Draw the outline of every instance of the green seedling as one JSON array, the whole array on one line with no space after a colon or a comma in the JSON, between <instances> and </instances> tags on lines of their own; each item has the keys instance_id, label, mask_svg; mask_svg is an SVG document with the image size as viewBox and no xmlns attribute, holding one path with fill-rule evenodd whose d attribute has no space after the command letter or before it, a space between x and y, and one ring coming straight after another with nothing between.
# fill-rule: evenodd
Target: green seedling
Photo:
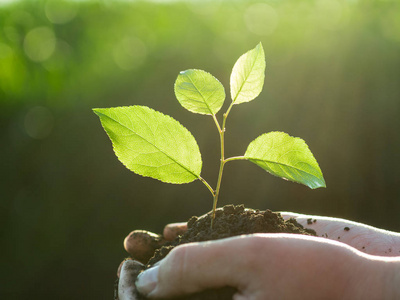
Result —
<instances>
[{"instance_id":1,"label":"green seedling","mask_svg":"<svg viewBox=\"0 0 400 300\"><path fill-rule=\"evenodd\" d=\"M284 179L303 184L313 189L326 186L320 167L305 142L299 138L292 137L282 132L271 132L263 134L251 142L243 156L225 158L225 148L224 137L226 130L226 121L233 106L254 100L260 93L263 87L265 74L265 56L261 42L253 49L241 56L234 65L230 79L230 90L232 102L222 117L222 125L218 120L216 115L222 107L225 99L225 90L221 83L211 74L201 70L191 69L181 72L175 83L175 95L181 105L191 112L211 116L218 130L220 141L221 158L218 177L215 190L201 175L202 165L202 159L196 140L188 130L173 118L145 106L136 106L94 109L110 139L117 157L127 168L135 173L146 177L150 177L167 183L182 184L200 180L213 195L213 214L212 219L214 221L224 167L226 163L237 160L248 160L274 175Z\"/></svg>"}]
</instances>

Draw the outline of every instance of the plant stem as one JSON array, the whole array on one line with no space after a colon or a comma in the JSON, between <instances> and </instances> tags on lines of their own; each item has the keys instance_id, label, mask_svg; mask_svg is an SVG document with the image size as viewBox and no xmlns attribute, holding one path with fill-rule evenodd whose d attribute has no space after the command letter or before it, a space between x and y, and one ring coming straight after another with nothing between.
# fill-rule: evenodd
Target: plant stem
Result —
<instances>
[{"instance_id":1,"label":"plant stem","mask_svg":"<svg viewBox=\"0 0 400 300\"><path fill-rule=\"evenodd\" d=\"M233 101L226 112L223 116L223 121L222 130L225 131L226 121L227 118L230 112L230 111L234 104L234 101Z\"/></svg>"},{"instance_id":2,"label":"plant stem","mask_svg":"<svg viewBox=\"0 0 400 300\"><path fill-rule=\"evenodd\" d=\"M215 213L217 205L220 189L222 178L223 170L225 162L224 159L224 132L220 130L221 151L221 154L220 165L217 183L216 190L214 195L213 204L213 210L211 223L211 227L213 226L213 222L215 218Z\"/></svg>"},{"instance_id":3,"label":"plant stem","mask_svg":"<svg viewBox=\"0 0 400 300\"><path fill-rule=\"evenodd\" d=\"M224 115L223 116L222 130L214 114L213 117L218 129L220 137L220 142L221 154L220 165L217 183L213 201L213 208L212 213L211 228L213 227L213 223L215 218L215 213L217 205L220 189L225 161L225 151L224 140L224 136L226 129L226 120L231 109L234 103L233 101Z\"/></svg>"},{"instance_id":4,"label":"plant stem","mask_svg":"<svg viewBox=\"0 0 400 300\"><path fill-rule=\"evenodd\" d=\"M205 184L205 185L209 190L213 196L214 198L215 196L215 192L212 187L208 184L208 182L201 177L199 177L199 180Z\"/></svg>"},{"instance_id":5,"label":"plant stem","mask_svg":"<svg viewBox=\"0 0 400 300\"><path fill-rule=\"evenodd\" d=\"M219 134L221 133L221 128L215 114L212 115L212 116L215 123L217 127Z\"/></svg>"},{"instance_id":6,"label":"plant stem","mask_svg":"<svg viewBox=\"0 0 400 300\"><path fill-rule=\"evenodd\" d=\"M239 160L245 160L247 159L243 156L235 156L237 157L232 157L225 159L224 163L225 161L225 163L230 161Z\"/></svg>"}]
</instances>

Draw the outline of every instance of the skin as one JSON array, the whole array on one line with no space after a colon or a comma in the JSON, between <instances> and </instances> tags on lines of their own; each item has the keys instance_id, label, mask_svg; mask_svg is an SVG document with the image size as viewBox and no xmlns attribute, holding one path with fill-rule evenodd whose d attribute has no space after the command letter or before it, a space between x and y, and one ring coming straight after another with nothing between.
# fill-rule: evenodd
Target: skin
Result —
<instances>
[{"instance_id":1,"label":"skin","mask_svg":"<svg viewBox=\"0 0 400 300\"><path fill-rule=\"evenodd\" d=\"M135 300L134 289L150 298L171 297L189 294L209 288L228 286L236 287L238 291L234 296L234 300L255 299L368 299L400 299L400 234L341 219L286 213L281 214L285 218L294 217L302 225L316 230L317 234L326 238L287 234L257 234L235 237L216 241L186 244L175 248L156 266L140 274L135 282L136 277L142 267L135 261L136 271L122 271L119 280L123 282L119 296L120 300L130 299ZM176 223L165 226L164 236L173 239L177 234L185 230L185 223ZM225 249L234 247L236 255L225 255ZM123 270L132 265L132 261L122 264Z\"/></svg>"}]
</instances>

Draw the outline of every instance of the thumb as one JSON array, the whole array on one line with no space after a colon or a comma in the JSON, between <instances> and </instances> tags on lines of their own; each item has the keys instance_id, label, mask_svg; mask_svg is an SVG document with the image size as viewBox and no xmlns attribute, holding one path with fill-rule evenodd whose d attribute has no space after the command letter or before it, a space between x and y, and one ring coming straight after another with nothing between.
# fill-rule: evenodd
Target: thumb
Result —
<instances>
[{"instance_id":1,"label":"thumb","mask_svg":"<svg viewBox=\"0 0 400 300\"><path fill-rule=\"evenodd\" d=\"M243 273L238 271L245 266L243 266L246 260L237 256L228 255L227 250L230 246L234 246L236 251L240 251L240 243L232 238L209 242L193 243L182 245L173 249L165 258L153 267L141 273L138 277L136 282L136 286L139 292L149 298L157 298L161 297L166 298L195 293L206 289L217 288L228 286L235 287L241 286ZM229 245L233 241L236 245Z\"/></svg>"}]
</instances>

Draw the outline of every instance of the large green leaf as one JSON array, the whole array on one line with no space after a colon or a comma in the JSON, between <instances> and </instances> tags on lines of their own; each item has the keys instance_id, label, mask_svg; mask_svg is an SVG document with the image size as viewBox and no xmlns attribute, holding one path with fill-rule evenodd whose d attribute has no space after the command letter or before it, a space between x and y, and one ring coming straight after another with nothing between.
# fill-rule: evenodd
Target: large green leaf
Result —
<instances>
[{"instance_id":1,"label":"large green leaf","mask_svg":"<svg viewBox=\"0 0 400 300\"><path fill-rule=\"evenodd\" d=\"M164 182L181 184L192 182L200 177L202 165L201 155L197 144L191 133L177 121L171 117L144 106L132 106L128 107L122 107L99 109L94 109L94 111L100 118L102 125L110 138L115 152L120 161L130 170L140 175L157 179Z\"/></svg>"},{"instance_id":2,"label":"large green leaf","mask_svg":"<svg viewBox=\"0 0 400 300\"><path fill-rule=\"evenodd\" d=\"M180 73L175 83L175 94L178 100L183 107L192 112L201 114L214 115L221 109L225 99L225 93L224 88L220 82L213 76L211 74L201 70L189 69Z\"/></svg>"},{"instance_id":3,"label":"large green leaf","mask_svg":"<svg viewBox=\"0 0 400 300\"><path fill-rule=\"evenodd\" d=\"M263 87L265 75L265 53L260 42L255 48L242 55L237 61L234 66L231 75L230 80L231 96L234 104L237 104L251 101L259 95Z\"/></svg>"},{"instance_id":4,"label":"large green leaf","mask_svg":"<svg viewBox=\"0 0 400 300\"><path fill-rule=\"evenodd\" d=\"M326 186L322 173L317 162L306 144L302 139L289 136L288 134L281 132L270 132L260 136L250 143L244 157L262 168L272 174L282 178L303 184L313 189Z\"/></svg>"}]
</instances>

